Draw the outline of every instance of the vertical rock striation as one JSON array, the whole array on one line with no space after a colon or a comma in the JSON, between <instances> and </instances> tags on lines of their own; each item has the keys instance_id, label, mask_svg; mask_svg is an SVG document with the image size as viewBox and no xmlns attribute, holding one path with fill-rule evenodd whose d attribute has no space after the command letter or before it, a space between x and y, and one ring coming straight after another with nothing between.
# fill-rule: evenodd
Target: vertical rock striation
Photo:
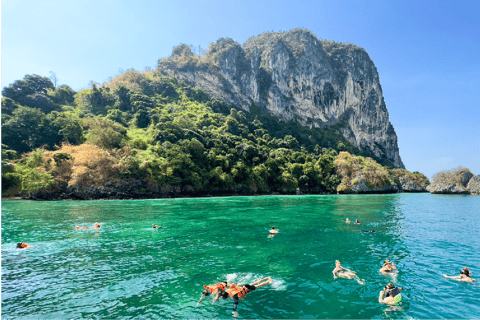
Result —
<instances>
[{"instance_id":1,"label":"vertical rock striation","mask_svg":"<svg viewBox=\"0 0 480 320\"><path fill-rule=\"evenodd\" d=\"M376 67L365 50L355 45L321 40L309 31L301 28L282 33L270 32L248 39L242 46L231 39L222 38L210 46L203 56L195 56L186 44L175 48L171 56L158 62L158 70L162 73L202 89L221 102L235 105L248 111L253 104L260 107L263 112L268 112L287 120L294 119L306 126L322 128L326 126L341 124L341 132L348 141L363 152L385 161L397 168L404 168L399 152L396 133L389 119Z\"/></svg>"}]
</instances>

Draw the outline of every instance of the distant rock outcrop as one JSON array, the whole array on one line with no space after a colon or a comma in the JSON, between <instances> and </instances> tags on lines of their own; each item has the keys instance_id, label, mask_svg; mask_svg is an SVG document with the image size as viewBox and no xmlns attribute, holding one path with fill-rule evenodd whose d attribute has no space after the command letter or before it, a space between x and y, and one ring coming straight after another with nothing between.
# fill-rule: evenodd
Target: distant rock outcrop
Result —
<instances>
[{"instance_id":1,"label":"distant rock outcrop","mask_svg":"<svg viewBox=\"0 0 480 320\"><path fill-rule=\"evenodd\" d=\"M165 75L170 76L202 89L221 102L235 105L249 111L253 105L261 108L263 112L268 112L286 120L295 119L305 126L322 128L329 125L341 124L341 132L346 139L365 154L369 154L397 168L404 168L399 152L396 133L390 122L376 67L365 50L355 45L335 42L319 39L308 30L295 29L288 32L268 32L249 39L242 45L231 39L222 38L214 44L201 56L195 55L187 44L175 47L171 56L158 62L158 70Z\"/></svg>"},{"instance_id":2,"label":"distant rock outcrop","mask_svg":"<svg viewBox=\"0 0 480 320\"><path fill-rule=\"evenodd\" d=\"M427 188L428 191L433 194L480 194L480 178L472 174L469 169L461 167L455 169L443 171L438 173L433 177L432 182Z\"/></svg>"},{"instance_id":3,"label":"distant rock outcrop","mask_svg":"<svg viewBox=\"0 0 480 320\"><path fill-rule=\"evenodd\" d=\"M337 173L341 178L341 182L337 189L337 193L385 193L408 192L426 192L426 188L430 182L426 176L418 172L410 172L404 169L397 169L389 170L379 164L371 158L351 155L347 152L341 152L337 157L335 161L335 166Z\"/></svg>"}]
</instances>

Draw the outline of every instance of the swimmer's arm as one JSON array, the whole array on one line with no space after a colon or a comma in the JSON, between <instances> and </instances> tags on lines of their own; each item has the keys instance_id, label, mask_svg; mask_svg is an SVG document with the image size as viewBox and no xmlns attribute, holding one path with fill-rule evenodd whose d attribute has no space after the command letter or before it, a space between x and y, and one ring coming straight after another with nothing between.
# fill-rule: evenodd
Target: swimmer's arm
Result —
<instances>
[{"instance_id":1,"label":"swimmer's arm","mask_svg":"<svg viewBox=\"0 0 480 320\"><path fill-rule=\"evenodd\" d=\"M461 277L459 276L449 276L445 274L442 275L446 278L457 280L461 279Z\"/></svg>"},{"instance_id":2,"label":"swimmer's arm","mask_svg":"<svg viewBox=\"0 0 480 320\"><path fill-rule=\"evenodd\" d=\"M197 303L197 306L200 304L204 297L204 295L202 294L200 299Z\"/></svg>"},{"instance_id":3,"label":"swimmer's arm","mask_svg":"<svg viewBox=\"0 0 480 320\"><path fill-rule=\"evenodd\" d=\"M337 268L335 268L332 272L335 280L336 278L337 280L337 274L336 276L337 272Z\"/></svg>"},{"instance_id":4,"label":"swimmer's arm","mask_svg":"<svg viewBox=\"0 0 480 320\"><path fill-rule=\"evenodd\" d=\"M379 297L378 302L384 304L385 302L383 298L384 294L384 291L382 290L379 295Z\"/></svg>"}]
</instances>

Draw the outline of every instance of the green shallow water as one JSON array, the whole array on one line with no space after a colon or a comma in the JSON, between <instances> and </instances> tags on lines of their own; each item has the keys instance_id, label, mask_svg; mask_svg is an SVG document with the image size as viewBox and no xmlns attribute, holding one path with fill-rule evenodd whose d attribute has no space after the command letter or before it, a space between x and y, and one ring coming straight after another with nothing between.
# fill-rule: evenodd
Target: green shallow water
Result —
<instances>
[{"instance_id":1,"label":"green shallow water","mask_svg":"<svg viewBox=\"0 0 480 320\"><path fill-rule=\"evenodd\" d=\"M266 276L273 277L274 283L250 293L239 304L239 318L480 318L480 284L461 283L443 278L441 274L458 274L461 268L469 267L474 277L480 279L480 197L419 194L397 194L393 195L332 196L276 196L122 201L50 202L8 201L2 203L2 299L2 318L232 318L232 300L220 301L213 305L208 297L201 306L196 307L203 285L216 283L230 276L236 283L247 283ZM378 302L378 292L393 279L378 273L382 261L387 258L395 262L400 271L395 283L403 288L403 310L392 312ZM366 282L363 287L353 280L333 279L332 272L336 258L341 260L343 265L355 271ZM102 229L77 231L73 226L82 224L90 226L97 221L102 224ZM33 246L31 250L17 250L14 245L21 240ZM273 238L268 238L268 230L274 224L281 232ZM362 221L360 226L344 224L345 217ZM163 226L161 230L150 229L153 223ZM361 230L377 230L371 235Z\"/></svg>"}]
</instances>

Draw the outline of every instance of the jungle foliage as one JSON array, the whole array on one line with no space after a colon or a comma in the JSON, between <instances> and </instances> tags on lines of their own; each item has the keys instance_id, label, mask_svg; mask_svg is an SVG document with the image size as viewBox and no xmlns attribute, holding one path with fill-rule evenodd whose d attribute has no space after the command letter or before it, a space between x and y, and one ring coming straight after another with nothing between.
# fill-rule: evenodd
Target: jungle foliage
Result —
<instances>
[{"instance_id":1,"label":"jungle foliage","mask_svg":"<svg viewBox=\"0 0 480 320\"><path fill-rule=\"evenodd\" d=\"M139 72L134 70L128 70L101 85L92 82L89 88L76 92L66 85L55 88L50 79L30 74L2 89L2 156L2 184L4 192L11 195L68 186L89 185L101 186L109 182L130 179L155 187L168 186L189 194L213 194L294 193L299 190L311 193L335 192L341 181L335 166L337 150L358 153L343 137L335 127L324 129L304 127L296 121L286 122L264 113L253 104L249 113L213 100L203 91L162 75L156 71Z\"/></svg>"}]
</instances>

